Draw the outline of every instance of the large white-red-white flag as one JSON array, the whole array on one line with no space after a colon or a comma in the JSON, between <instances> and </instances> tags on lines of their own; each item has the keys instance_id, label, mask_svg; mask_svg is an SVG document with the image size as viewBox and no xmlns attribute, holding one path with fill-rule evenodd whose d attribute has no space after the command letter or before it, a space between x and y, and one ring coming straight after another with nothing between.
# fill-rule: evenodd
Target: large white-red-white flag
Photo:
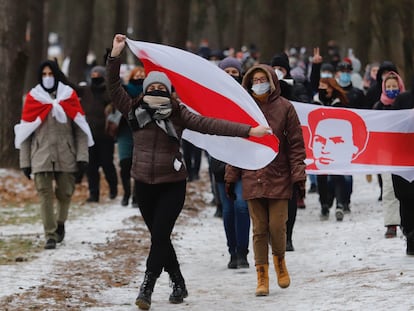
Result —
<instances>
[{"instance_id":1,"label":"large white-red-white flag","mask_svg":"<svg viewBox=\"0 0 414 311\"><path fill-rule=\"evenodd\" d=\"M253 125L269 125L260 109L251 97L235 80L215 65L195 54L176 48L164 45L131 40L127 38L126 42L131 50L143 63L147 73L155 70L164 72L171 81L181 101L191 110L200 115ZM247 139L203 134L185 129L182 137L197 146L208 151L210 155L232 165L246 169L258 169L264 167L275 158L278 152L279 142L275 135L267 135L261 138L251 137Z\"/></svg>"},{"instance_id":2,"label":"large white-red-white flag","mask_svg":"<svg viewBox=\"0 0 414 311\"><path fill-rule=\"evenodd\" d=\"M324 174L393 173L401 176L410 181L414 180L414 109L406 110L372 110L336 108L293 102L301 123L307 156L307 173L318 174Z\"/></svg>"}]
</instances>

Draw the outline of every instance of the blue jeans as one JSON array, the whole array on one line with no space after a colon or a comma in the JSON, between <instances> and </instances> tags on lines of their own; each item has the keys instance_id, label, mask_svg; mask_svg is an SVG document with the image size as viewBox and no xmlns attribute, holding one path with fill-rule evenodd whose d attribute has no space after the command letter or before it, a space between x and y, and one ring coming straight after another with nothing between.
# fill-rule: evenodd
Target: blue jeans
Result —
<instances>
[{"instance_id":1,"label":"blue jeans","mask_svg":"<svg viewBox=\"0 0 414 311\"><path fill-rule=\"evenodd\" d=\"M217 184L219 195L222 205L223 212L222 213L225 232L227 240L228 251L232 255L240 254L245 256L248 252L250 228L250 218L247 203L242 198L242 183L240 179L235 185L236 200L234 201L227 197L225 191L225 184L222 182L217 182Z\"/></svg>"}]
</instances>

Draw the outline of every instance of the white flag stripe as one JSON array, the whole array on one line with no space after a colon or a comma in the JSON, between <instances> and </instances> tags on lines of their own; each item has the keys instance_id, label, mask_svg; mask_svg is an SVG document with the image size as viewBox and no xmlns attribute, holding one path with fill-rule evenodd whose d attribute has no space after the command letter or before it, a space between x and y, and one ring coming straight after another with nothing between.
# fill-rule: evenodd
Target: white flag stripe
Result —
<instances>
[{"instance_id":1,"label":"white flag stripe","mask_svg":"<svg viewBox=\"0 0 414 311\"><path fill-rule=\"evenodd\" d=\"M263 114L255 102L243 87L236 81L221 69L207 60L195 54L173 47L157 44L131 40L127 38L127 44L134 54L137 55L139 50L144 50L154 64L158 65L172 71L179 73L184 76L189 77L194 81L230 99L244 110L255 120L260 124L264 125L268 124Z\"/></svg>"}]
</instances>

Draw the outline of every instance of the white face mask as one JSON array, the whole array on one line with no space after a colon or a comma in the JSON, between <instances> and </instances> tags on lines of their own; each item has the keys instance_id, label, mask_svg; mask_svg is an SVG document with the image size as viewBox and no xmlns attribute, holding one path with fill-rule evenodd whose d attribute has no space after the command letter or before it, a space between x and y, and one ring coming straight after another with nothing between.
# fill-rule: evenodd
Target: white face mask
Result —
<instances>
[{"instance_id":1,"label":"white face mask","mask_svg":"<svg viewBox=\"0 0 414 311\"><path fill-rule=\"evenodd\" d=\"M275 73L276 73L278 79L281 80L284 78L284 75L282 71L278 69L275 69Z\"/></svg>"},{"instance_id":2,"label":"white face mask","mask_svg":"<svg viewBox=\"0 0 414 311\"><path fill-rule=\"evenodd\" d=\"M333 76L331 73L327 72L321 72L320 77L323 78L332 78Z\"/></svg>"},{"instance_id":3,"label":"white face mask","mask_svg":"<svg viewBox=\"0 0 414 311\"><path fill-rule=\"evenodd\" d=\"M266 82L262 83L254 84L251 88L251 89L254 93L258 95L262 95L266 93L270 90L270 84L269 82Z\"/></svg>"},{"instance_id":4,"label":"white face mask","mask_svg":"<svg viewBox=\"0 0 414 311\"><path fill-rule=\"evenodd\" d=\"M42 79L42 83L45 88L48 89L52 89L54 86L55 82L54 77L43 77Z\"/></svg>"}]
</instances>

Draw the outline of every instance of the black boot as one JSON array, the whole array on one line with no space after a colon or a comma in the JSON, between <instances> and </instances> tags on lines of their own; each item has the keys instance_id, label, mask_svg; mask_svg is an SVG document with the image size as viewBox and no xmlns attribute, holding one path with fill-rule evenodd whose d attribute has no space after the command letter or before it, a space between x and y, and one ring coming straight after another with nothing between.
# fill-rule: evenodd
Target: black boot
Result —
<instances>
[{"instance_id":1,"label":"black boot","mask_svg":"<svg viewBox=\"0 0 414 311\"><path fill-rule=\"evenodd\" d=\"M170 278L172 285L173 291L170 296L169 299L170 303L177 304L182 303L184 298L188 297L188 292L186 288L185 282L180 270L175 270L177 271L169 272Z\"/></svg>"},{"instance_id":2,"label":"black boot","mask_svg":"<svg viewBox=\"0 0 414 311\"><path fill-rule=\"evenodd\" d=\"M64 223L58 223L57 230L56 228L56 233L58 237L57 238L57 243L61 243L63 240L65 236L65 230Z\"/></svg>"},{"instance_id":3,"label":"black boot","mask_svg":"<svg viewBox=\"0 0 414 311\"><path fill-rule=\"evenodd\" d=\"M243 268L249 268L249 264L247 258L247 254L246 252L242 252L237 254L237 267L238 269Z\"/></svg>"},{"instance_id":4,"label":"black boot","mask_svg":"<svg viewBox=\"0 0 414 311\"><path fill-rule=\"evenodd\" d=\"M413 231L407 234L407 245L406 254L409 255L414 255L414 231Z\"/></svg>"},{"instance_id":5,"label":"black boot","mask_svg":"<svg viewBox=\"0 0 414 311\"><path fill-rule=\"evenodd\" d=\"M143 310L147 310L150 308L151 304L151 298L152 294L157 278L153 272L146 272L145 275L143 283L141 285L138 297L136 299L135 303L139 308Z\"/></svg>"}]
</instances>

